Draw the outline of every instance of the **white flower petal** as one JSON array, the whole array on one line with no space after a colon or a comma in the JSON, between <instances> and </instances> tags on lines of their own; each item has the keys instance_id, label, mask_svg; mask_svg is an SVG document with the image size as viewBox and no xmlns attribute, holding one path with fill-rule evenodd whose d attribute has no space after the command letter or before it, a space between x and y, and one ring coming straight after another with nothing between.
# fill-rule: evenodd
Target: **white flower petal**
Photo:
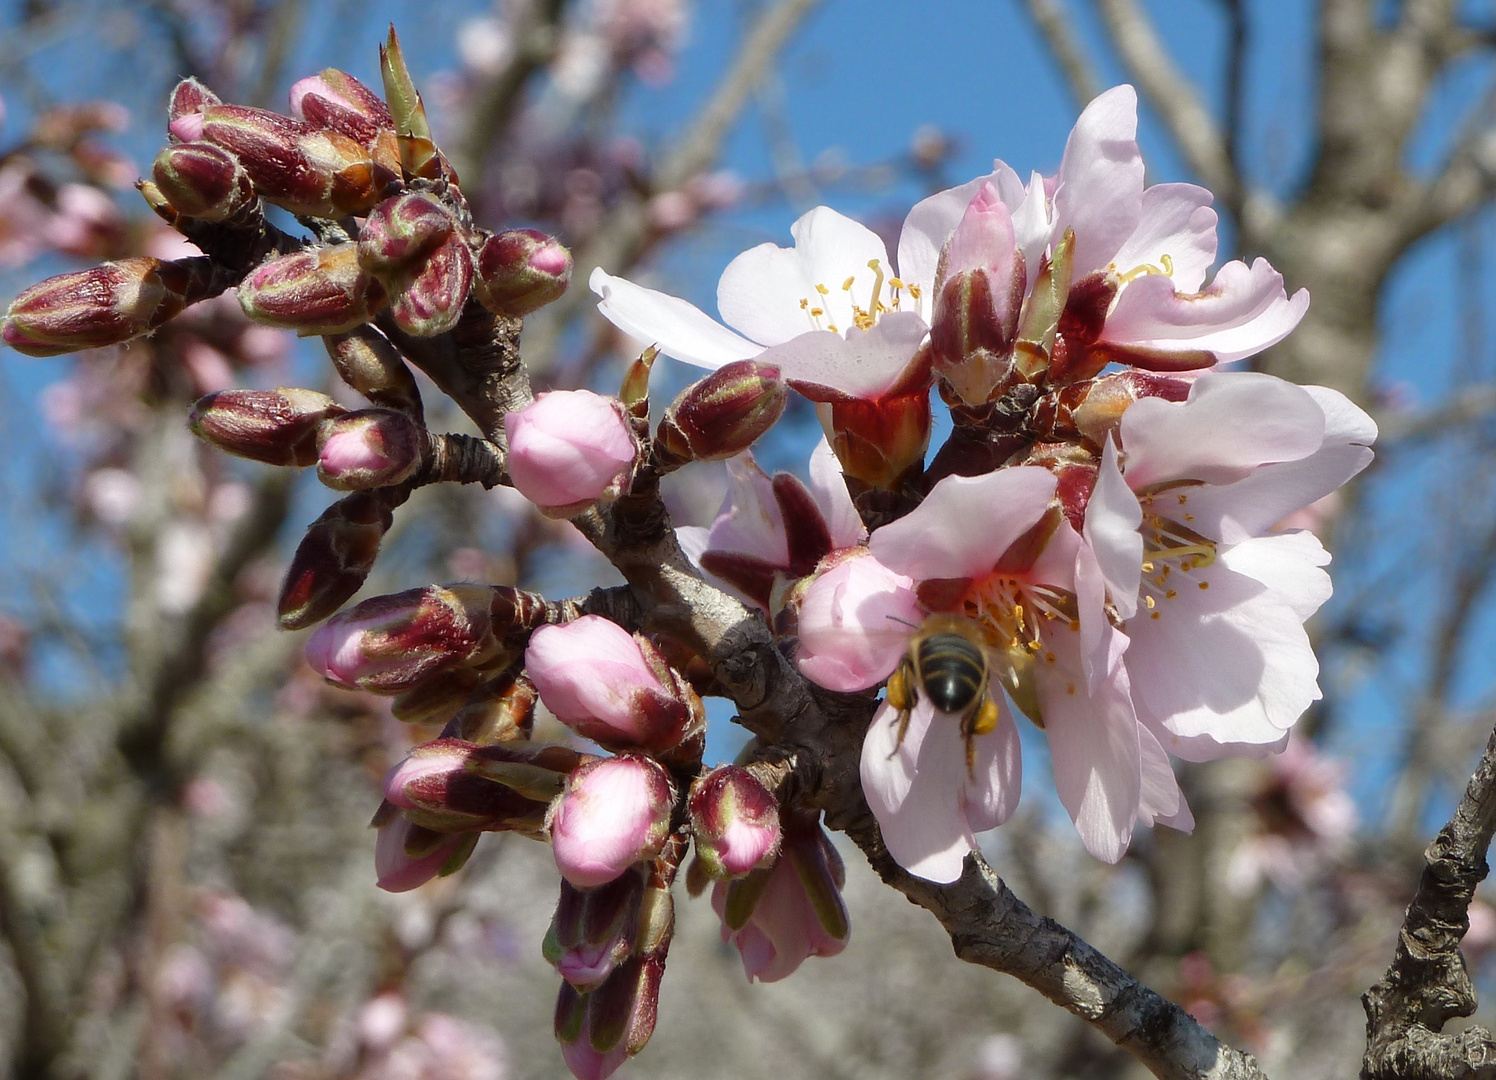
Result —
<instances>
[{"instance_id":1,"label":"white flower petal","mask_svg":"<svg viewBox=\"0 0 1496 1080\"><path fill-rule=\"evenodd\" d=\"M710 549L753 555L777 566L788 566L789 557L785 528L778 502L773 493L771 480L757 465L750 453L745 452L725 462L730 485L717 517L710 527Z\"/></svg>"},{"instance_id":2,"label":"white flower petal","mask_svg":"<svg viewBox=\"0 0 1496 1080\"><path fill-rule=\"evenodd\" d=\"M1026 272L1026 290L1031 289L1048 246L1052 229L1049 206L1043 177L1037 172L1033 172L1022 202L1014 209L1013 218L1016 246L1024 253Z\"/></svg>"},{"instance_id":3,"label":"white flower petal","mask_svg":"<svg viewBox=\"0 0 1496 1080\"><path fill-rule=\"evenodd\" d=\"M1282 277L1265 259L1258 258L1250 268L1238 260L1222 265L1209 287L1197 293L1176 292L1172 279L1158 275L1143 275L1122 288L1107 318L1098 342L1166 354L1208 352L1219 364L1252 356L1283 339L1299 323L1309 304L1308 291L1302 289L1290 298L1285 293Z\"/></svg>"},{"instance_id":4,"label":"white flower petal","mask_svg":"<svg viewBox=\"0 0 1496 1080\"><path fill-rule=\"evenodd\" d=\"M975 477L950 476L938 482L923 502L910 514L873 532L868 543L871 551L885 565L918 580L986 576L1009 546L1042 516L1057 485L1054 474L1039 466L1011 467Z\"/></svg>"},{"instance_id":5,"label":"white flower petal","mask_svg":"<svg viewBox=\"0 0 1496 1080\"><path fill-rule=\"evenodd\" d=\"M1193 831L1194 820L1167 755L1158 741L1145 726L1139 732L1142 766L1142 786L1138 821L1146 825L1162 824L1184 832Z\"/></svg>"},{"instance_id":6,"label":"white flower petal","mask_svg":"<svg viewBox=\"0 0 1496 1080\"><path fill-rule=\"evenodd\" d=\"M1108 436L1094 489L1087 507L1083 529L1084 538L1093 551L1113 603L1123 620L1133 617L1136 611L1143 553L1143 539L1139 531L1142 520L1141 506L1124 479L1118 465L1115 442Z\"/></svg>"},{"instance_id":7,"label":"white flower petal","mask_svg":"<svg viewBox=\"0 0 1496 1080\"><path fill-rule=\"evenodd\" d=\"M1054 220L1052 243L1057 243L1067 227L1075 229L1073 276L1077 280L1093 270L1104 269L1135 230L1140 218L1145 168L1136 142L1136 91L1125 84L1104 92L1085 107L1068 139L1053 196Z\"/></svg>"},{"instance_id":8,"label":"white flower petal","mask_svg":"<svg viewBox=\"0 0 1496 1080\"><path fill-rule=\"evenodd\" d=\"M1119 428L1125 457L1124 475L1134 491L1172 480L1190 479L1211 483L1227 483L1241 478L1251 469L1268 462L1299 460L1319 450L1324 438L1324 412L1304 389L1275 377L1251 372L1207 372L1195 380L1185 402L1170 402L1160 398L1144 398L1126 408Z\"/></svg>"},{"instance_id":9,"label":"white flower petal","mask_svg":"<svg viewBox=\"0 0 1496 1080\"><path fill-rule=\"evenodd\" d=\"M827 523L834 549L854 546L866 538L867 531L851 499L839 461L823 436L812 453L809 465L809 488Z\"/></svg>"},{"instance_id":10,"label":"white flower petal","mask_svg":"<svg viewBox=\"0 0 1496 1080\"><path fill-rule=\"evenodd\" d=\"M664 354L699 367L715 369L733 361L753 358L762 351L760 346L737 335L685 300L637 285L623 278L611 276L598 267L589 278L589 286L601 299L597 310L627 335L641 341L657 344Z\"/></svg>"},{"instance_id":11,"label":"white flower petal","mask_svg":"<svg viewBox=\"0 0 1496 1080\"><path fill-rule=\"evenodd\" d=\"M885 315L866 331L853 326L844 336L826 331L809 332L769 349L759 356L759 362L778 366L785 380L817 401L825 390L849 398L875 399L899 383L928 331L923 319L912 312L894 312Z\"/></svg>"},{"instance_id":12,"label":"white flower petal","mask_svg":"<svg viewBox=\"0 0 1496 1080\"><path fill-rule=\"evenodd\" d=\"M1136 229L1113 258L1118 271L1124 274L1140 266L1148 265L1162 269L1164 256L1168 256L1172 267L1171 280L1176 291L1187 293L1199 290L1217 254L1217 214L1211 207L1213 196L1207 189L1188 183L1166 183L1145 188L1141 198L1141 215Z\"/></svg>"}]
</instances>

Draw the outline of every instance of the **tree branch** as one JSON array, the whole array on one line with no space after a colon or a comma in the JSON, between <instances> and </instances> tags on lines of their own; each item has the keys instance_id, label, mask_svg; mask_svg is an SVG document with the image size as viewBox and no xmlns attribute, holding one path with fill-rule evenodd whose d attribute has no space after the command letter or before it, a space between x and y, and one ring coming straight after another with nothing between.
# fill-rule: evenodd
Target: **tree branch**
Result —
<instances>
[{"instance_id":1,"label":"tree branch","mask_svg":"<svg viewBox=\"0 0 1496 1080\"><path fill-rule=\"evenodd\" d=\"M1064 75L1077 107L1082 107L1101 92L1102 88L1093 63L1086 55L1070 24L1069 17L1060 0L1024 0L1025 9L1040 32Z\"/></svg>"},{"instance_id":2,"label":"tree branch","mask_svg":"<svg viewBox=\"0 0 1496 1080\"><path fill-rule=\"evenodd\" d=\"M1496 1042L1489 1031L1476 1025L1459 1034L1442 1034L1442 1027L1449 1019L1472 1015L1478 1001L1458 944L1468 928L1468 908L1477 885L1489 873L1485 857L1496 825L1496 734L1495 730L1455 812L1425 852L1426 865L1416 893L1407 910L1392 962L1381 980L1362 996L1367 1016L1367 1047L1361 1075L1366 1080L1447 1080L1454 1077L1496 1078Z\"/></svg>"}]
</instances>

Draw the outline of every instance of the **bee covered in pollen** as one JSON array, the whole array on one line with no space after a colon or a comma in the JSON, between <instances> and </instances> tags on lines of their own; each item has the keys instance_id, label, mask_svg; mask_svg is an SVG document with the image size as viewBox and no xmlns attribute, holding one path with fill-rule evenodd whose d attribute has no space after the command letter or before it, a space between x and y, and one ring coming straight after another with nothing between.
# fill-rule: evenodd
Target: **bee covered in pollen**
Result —
<instances>
[{"instance_id":1,"label":"bee covered in pollen","mask_svg":"<svg viewBox=\"0 0 1496 1080\"><path fill-rule=\"evenodd\" d=\"M913 636L907 653L886 684L886 700L897 712L898 730L895 747L902 745L918 695L921 691L938 712L958 716L964 741L968 772L974 775L976 755L974 738L994 731L1000 716L997 703L991 697L987 646L976 626L966 617L948 614L929 615Z\"/></svg>"}]
</instances>

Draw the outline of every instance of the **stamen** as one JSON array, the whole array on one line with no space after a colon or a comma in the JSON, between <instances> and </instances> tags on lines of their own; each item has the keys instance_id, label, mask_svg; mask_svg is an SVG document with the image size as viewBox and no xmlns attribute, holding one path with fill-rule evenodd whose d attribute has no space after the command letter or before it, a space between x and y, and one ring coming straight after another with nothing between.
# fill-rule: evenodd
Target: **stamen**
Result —
<instances>
[{"instance_id":1,"label":"stamen","mask_svg":"<svg viewBox=\"0 0 1496 1080\"><path fill-rule=\"evenodd\" d=\"M1119 284L1126 284L1142 276L1153 275L1172 277L1173 265L1171 257L1167 254L1162 254L1160 258L1161 266L1144 263L1126 272L1117 274ZM1115 272L1115 263L1111 267Z\"/></svg>"}]
</instances>

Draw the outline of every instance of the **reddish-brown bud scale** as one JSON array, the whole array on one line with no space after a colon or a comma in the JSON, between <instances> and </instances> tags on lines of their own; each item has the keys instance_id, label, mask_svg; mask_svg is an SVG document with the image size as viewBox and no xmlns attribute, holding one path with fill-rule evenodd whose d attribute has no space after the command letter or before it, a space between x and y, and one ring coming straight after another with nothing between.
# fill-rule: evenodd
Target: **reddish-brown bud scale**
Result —
<instances>
[{"instance_id":1,"label":"reddish-brown bud scale","mask_svg":"<svg viewBox=\"0 0 1496 1080\"><path fill-rule=\"evenodd\" d=\"M986 401L993 390L1005 384L1012 368L1011 351L1024 284L1024 274L1020 263L1011 282L996 282L986 269L973 269L952 276L942 287L935 306L930 339L933 367L954 387L963 401L975 405ZM1012 293L1000 303L992 290L1005 287Z\"/></svg>"},{"instance_id":2,"label":"reddish-brown bud scale","mask_svg":"<svg viewBox=\"0 0 1496 1080\"><path fill-rule=\"evenodd\" d=\"M670 406L660 424L657 441L666 463L681 463L691 460L721 460L745 451L774 425L783 413L789 392L778 368L748 360L730 362L684 390Z\"/></svg>"},{"instance_id":3,"label":"reddish-brown bud scale","mask_svg":"<svg viewBox=\"0 0 1496 1080\"><path fill-rule=\"evenodd\" d=\"M1187 400L1191 380L1134 370L1125 370L1116 373L1062 387L1040 398L1033 409L1031 431L1042 441L1070 441L1087 440L1098 453L1104 445L1109 434L1117 428L1126 409L1142 397L1157 397L1176 402Z\"/></svg>"},{"instance_id":4,"label":"reddish-brown bud scale","mask_svg":"<svg viewBox=\"0 0 1496 1080\"><path fill-rule=\"evenodd\" d=\"M398 484L414 473L421 463L426 440L424 429L404 413L382 409L369 409L348 413L322 425L317 431L318 477L327 486L340 490L362 490Z\"/></svg>"},{"instance_id":5,"label":"reddish-brown bud scale","mask_svg":"<svg viewBox=\"0 0 1496 1080\"><path fill-rule=\"evenodd\" d=\"M1110 360L1107 350L1094 347L1103 329L1107 312L1118 290L1110 275L1098 272L1086 276L1073 284L1058 322L1051 360L1046 376L1046 382L1053 387L1089 379L1098 374Z\"/></svg>"},{"instance_id":6,"label":"reddish-brown bud scale","mask_svg":"<svg viewBox=\"0 0 1496 1080\"><path fill-rule=\"evenodd\" d=\"M931 412L928 392L891 398L880 401L853 400L833 402L831 406L833 435L832 447L847 477L875 489L893 490L911 469L921 461L930 438Z\"/></svg>"},{"instance_id":7,"label":"reddish-brown bud scale","mask_svg":"<svg viewBox=\"0 0 1496 1080\"><path fill-rule=\"evenodd\" d=\"M439 200L424 192L407 192L380 203L371 211L360 232L358 247L360 265L375 275L388 275L424 260L452 235L457 224L450 212Z\"/></svg>"},{"instance_id":8,"label":"reddish-brown bud scale","mask_svg":"<svg viewBox=\"0 0 1496 1080\"><path fill-rule=\"evenodd\" d=\"M195 78L189 77L180 81L171 92L168 105L168 124L173 123L185 116L197 113L206 107L222 104L221 98Z\"/></svg>"},{"instance_id":9,"label":"reddish-brown bud scale","mask_svg":"<svg viewBox=\"0 0 1496 1080\"><path fill-rule=\"evenodd\" d=\"M298 215L334 218L366 212L379 202L390 177L376 167L370 152L349 137L334 131L321 131L304 122L261 109L230 105L215 105L202 110L200 123L180 124L176 130L180 136L193 134L234 154L245 168L262 198Z\"/></svg>"},{"instance_id":10,"label":"reddish-brown bud scale","mask_svg":"<svg viewBox=\"0 0 1496 1080\"><path fill-rule=\"evenodd\" d=\"M55 276L24 290L12 303L0 334L6 344L27 355L41 357L120 344L162 325L190 303L207 296L213 285L211 260L199 258L168 262L142 256L103 264L91 269Z\"/></svg>"},{"instance_id":11,"label":"reddish-brown bud scale","mask_svg":"<svg viewBox=\"0 0 1496 1080\"><path fill-rule=\"evenodd\" d=\"M343 333L369 321L384 303L385 294L381 284L357 265L357 245L351 242L323 248L308 249L269 260L254 270L238 289L238 297L245 314L258 323L297 331L301 335Z\"/></svg>"},{"instance_id":12,"label":"reddish-brown bud scale","mask_svg":"<svg viewBox=\"0 0 1496 1080\"><path fill-rule=\"evenodd\" d=\"M291 113L314 127L339 132L369 148L386 131L393 141L394 122L387 106L373 91L354 77L337 69L327 68L316 76L300 80L292 86L290 94Z\"/></svg>"},{"instance_id":13,"label":"reddish-brown bud scale","mask_svg":"<svg viewBox=\"0 0 1496 1080\"><path fill-rule=\"evenodd\" d=\"M306 467L317 461L318 428L331 418L341 415L345 410L330 398L318 392L296 388L279 388L268 391L238 389L215 392L200 399L189 413L189 426L196 435L225 452L274 465Z\"/></svg>"},{"instance_id":14,"label":"reddish-brown bud scale","mask_svg":"<svg viewBox=\"0 0 1496 1080\"><path fill-rule=\"evenodd\" d=\"M339 375L347 385L375 404L405 412L418 421L422 418L423 408L419 389L411 372L394 346L375 327L364 325L344 334L323 336L323 342Z\"/></svg>"},{"instance_id":15,"label":"reddish-brown bud scale","mask_svg":"<svg viewBox=\"0 0 1496 1080\"><path fill-rule=\"evenodd\" d=\"M152 175L156 190L178 214L210 221L222 221L234 217L256 201L257 195L248 174L235 158L226 151L207 143L186 143L169 146L162 150L153 164Z\"/></svg>"},{"instance_id":16,"label":"reddish-brown bud scale","mask_svg":"<svg viewBox=\"0 0 1496 1080\"><path fill-rule=\"evenodd\" d=\"M415 337L428 337L448 332L456 326L473 286L472 258L465 241L459 236L453 235L425 258L413 272L403 271L396 274L390 286L390 314L401 329Z\"/></svg>"},{"instance_id":17,"label":"reddish-brown bud scale","mask_svg":"<svg viewBox=\"0 0 1496 1080\"><path fill-rule=\"evenodd\" d=\"M391 712L401 723L445 724L464 704L482 679L481 673L467 667L449 670L424 680L409 690L395 696L391 703ZM460 732L444 730L442 736L461 737Z\"/></svg>"},{"instance_id":18,"label":"reddish-brown bud scale","mask_svg":"<svg viewBox=\"0 0 1496 1080\"><path fill-rule=\"evenodd\" d=\"M310 526L291 561L278 602L279 625L291 631L311 626L335 612L360 588L374 564L382 537L394 521L388 502L375 493L359 492L337 501Z\"/></svg>"},{"instance_id":19,"label":"reddish-brown bud scale","mask_svg":"<svg viewBox=\"0 0 1496 1080\"><path fill-rule=\"evenodd\" d=\"M538 699L537 690L527 677L505 673L483 684L470 693L449 723L449 731L443 732L482 746L512 741L529 739L533 730L535 706ZM503 628L496 623L495 632L503 636Z\"/></svg>"},{"instance_id":20,"label":"reddish-brown bud scale","mask_svg":"<svg viewBox=\"0 0 1496 1080\"><path fill-rule=\"evenodd\" d=\"M477 255L475 293L480 303L496 314L514 317L522 317L559 298L567 290L573 265L571 253L552 237L532 229L515 229L496 234L484 242Z\"/></svg>"}]
</instances>

